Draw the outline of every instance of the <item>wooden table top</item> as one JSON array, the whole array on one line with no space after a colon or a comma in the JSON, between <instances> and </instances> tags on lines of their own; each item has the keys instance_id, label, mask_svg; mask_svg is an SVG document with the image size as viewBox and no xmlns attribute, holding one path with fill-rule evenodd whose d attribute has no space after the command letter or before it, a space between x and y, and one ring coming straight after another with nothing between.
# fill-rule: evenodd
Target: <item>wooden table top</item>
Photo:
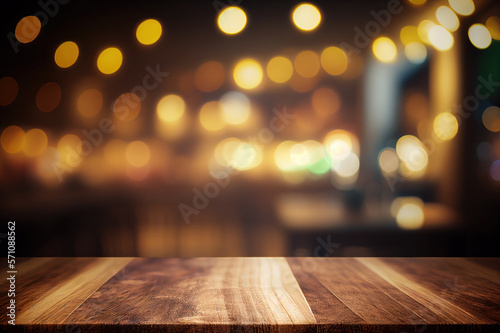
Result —
<instances>
[{"instance_id":1,"label":"wooden table top","mask_svg":"<svg viewBox=\"0 0 500 333\"><path fill-rule=\"evenodd\" d=\"M149 332L171 331L210 332L328 332L500 332L500 258L289 258L26 258L17 262L16 289L16 327L26 331L67 332L121 331L125 328L132 331ZM2 267L0 307L4 312L0 330L7 331L14 329L7 322L7 268Z\"/></svg>"}]
</instances>

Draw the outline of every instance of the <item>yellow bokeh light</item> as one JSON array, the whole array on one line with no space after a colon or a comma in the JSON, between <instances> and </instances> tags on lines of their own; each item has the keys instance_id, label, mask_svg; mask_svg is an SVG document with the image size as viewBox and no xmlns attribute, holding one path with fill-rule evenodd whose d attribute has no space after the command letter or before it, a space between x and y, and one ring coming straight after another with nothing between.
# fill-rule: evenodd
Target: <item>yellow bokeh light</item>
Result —
<instances>
[{"instance_id":1,"label":"yellow bokeh light","mask_svg":"<svg viewBox=\"0 0 500 333\"><path fill-rule=\"evenodd\" d=\"M61 163L68 166L72 168L76 167L80 164L82 160L81 156L83 147L81 139L77 136L73 134L65 134L59 141L57 145L57 151L59 152Z\"/></svg>"},{"instance_id":2,"label":"yellow bokeh light","mask_svg":"<svg viewBox=\"0 0 500 333\"><path fill-rule=\"evenodd\" d=\"M394 173L398 170L400 162L396 152L395 149L389 148L384 148L380 153L378 157L378 163L381 170L386 173Z\"/></svg>"},{"instance_id":3,"label":"yellow bokeh light","mask_svg":"<svg viewBox=\"0 0 500 333\"><path fill-rule=\"evenodd\" d=\"M415 26L406 26L401 29L400 34L400 38L403 44L407 45L408 44L414 42L420 42L420 38L418 32L418 28Z\"/></svg>"},{"instance_id":4,"label":"yellow bokeh light","mask_svg":"<svg viewBox=\"0 0 500 333\"><path fill-rule=\"evenodd\" d=\"M321 14L318 8L312 4L306 3L302 3L297 6L293 11L292 15L292 19L296 27L304 31L309 31L313 30L320 24L321 20Z\"/></svg>"},{"instance_id":5,"label":"yellow bokeh light","mask_svg":"<svg viewBox=\"0 0 500 333\"><path fill-rule=\"evenodd\" d=\"M267 74L270 79L274 82L279 83L283 83L288 81L292 77L293 71L293 65L291 61L287 58L282 56L276 56L270 60L267 66Z\"/></svg>"},{"instance_id":6,"label":"yellow bokeh light","mask_svg":"<svg viewBox=\"0 0 500 333\"><path fill-rule=\"evenodd\" d=\"M178 121L182 117L185 112L185 102L180 96L171 94L164 97L158 102L156 111L158 116L161 121L169 123Z\"/></svg>"},{"instance_id":7,"label":"yellow bokeh light","mask_svg":"<svg viewBox=\"0 0 500 333\"><path fill-rule=\"evenodd\" d=\"M25 140L25 133L23 129L17 126L13 125L4 129L0 138L0 142L2 147L7 153L14 154L20 152L23 148Z\"/></svg>"},{"instance_id":8,"label":"yellow bokeh light","mask_svg":"<svg viewBox=\"0 0 500 333\"><path fill-rule=\"evenodd\" d=\"M133 141L127 145L125 152L126 159L129 164L134 167L141 167L145 165L149 162L150 158L150 150L149 146L145 143L141 141Z\"/></svg>"},{"instance_id":9,"label":"yellow bokeh light","mask_svg":"<svg viewBox=\"0 0 500 333\"><path fill-rule=\"evenodd\" d=\"M103 101L103 97L100 91L96 89L91 88L84 91L79 95L77 102L77 109L82 116L88 117L92 117L98 114L102 107Z\"/></svg>"},{"instance_id":10,"label":"yellow bokeh light","mask_svg":"<svg viewBox=\"0 0 500 333\"><path fill-rule=\"evenodd\" d=\"M239 92L228 92L222 96L220 101L222 106L222 114L225 121L230 124L241 124L247 120L250 116L251 108L250 101L247 96Z\"/></svg>"},{"instance_id":11,"label":"yellow bokeh light","mask_svg":"<svg viewBox=\"0 0 500 333\"><path fill-rule=\"evenodd\" d=\"M162 35L162 26L157 20L153 19L147 19L139 24L136 30L136 37L139 42L144 45L150 45L156 43Z\"/></svg>"},{"instance_id":12,"label":"yellow bokeh light","mask_svg":"<svg viewBox=\"0 0 500 333\"><path fill-rule=\"evenodd\" d=\"M255 145L248 143L243 142L238 144L234 150L229 161L228 160L229 165L238 170L246 170L253 169L261 163L263 156L261 150Z\"/></svg>"},{"instance_id":13,"label":"yellow bokeh light","mask_svg":"<svg viewBox=\"0 0 500 333\"><path fill-rule=\"evenodd\" d=\"M225 70L222 64L216 61L207 61L199 66L196 71L194 77L194 82L196 86L200 91L207 92L211 92L217 90L223 83L225 79Z\"/></svg>"},{"instance_id":14,"label":"yellow bokeh light","mask_svg":"<svg viewBox=\"0 0 500 333\"><path fill-rule=\"evenodd\" d=\"M446 6L441 6L437 9L436 13L436 17L439 23L443 26L450 31L456 31L459 27L460 24L457 16L453 10Z\"/></svg>"},{"instance_id":15,"label":"yellow bokeh light","mask_svg":"<svg viewBox=\"0 0 500 333\"><path fill-rule=\"evenodd\" d=\"M407 1L413 5L418 6L425 4L428 1L426 0L409 0Z\"/></svg>"},{"instance_id":16,"label":"yellow bokeh light","mask_svg":"<svg viewBox=\"0 0 500 333\"><path fill-rule=\"evenodd\" d=\"M238 146L243 142L238 139L233 137L229 137L224 139L218 143L215 149L214 155L215 159L219 165L226 167L230 166L230 163L232 159L233 154L236 150Z\"/></svg>"},{"instance_id":17,"label":"yellow bokeh light","mask_svg":"<svg viewBox=\"0 0 500 333\"><path fill-rule=\"evenodd\" d=\"M442 26L438 25L434 25L429 31L428 36L430 42L436 49L440 51L444 51L448 50L452 47L454 43L454 39L452 34Z\"/></svg>"},{"instance_id":18,"label":"yellow bokeh light","mask_svg":"<svg viewBox=\"0 0 500 333\"><path fill-rule=\"evenodd\" d=\"M373 53L378 60L385 63L390 63L395 61L397 56L397 50L396 46L392 40L386 37L378 37L374 42L372 47Z\"/></svg>"},{"instance_id":19,"label":"yellow bokeh light","mask_svg":"<svg viewBox=\"0 0 500 333\"><path fill-rule=\"evenodd\" d=\"M436 116L433 123L434 134L440 139L444 141L450 140L455 137L458 131L458 122L455 116L448 112L443 112Z\"/></svg>"},{"instance_id":20,"label":"yellow bokeh light","mask_svg":"<svg viewBox=\"0 0 500 333\"><path fill-rule=\"evenodd\" d=\"M222 10L219 15L217 21L218 26L221 31L227 34L231 35L236 34L240 32L245 28L247 21L247 17L245 13L241 8L235 6L231 6Z\"/></svg>"},{"instance_id":21,"label":"yellow bokeh light","mask_svg":"<svg viewBox=\"0 0 500 333\"><path fill-rule=\"evenodd\" d=\"M344 130L333 130L327 133L323 141L325 147L332 159L333 163L340 161L348 157L350 153L359 153L359 143L356 137L352 134Z\"/></svg>"},{"instance_id":22,"label":"yellow bokeh light","mask_svg":"<svg viewBox=\"0 0 500 333\"><path fill-rule=\"evenodd\" d=\"M394 200L391 205L391 213L395 218L397 223L400 228L408 230L413 230L421 228L423 226L424 220L423 203L421 199L417 197L399 197Z\"/></svg>"},{"instance_id":23,"label":"yellow bokeh light","mask_svg":"<svg viewBox=\"0 0 500 333\"><path fill-rule=\"evenodd\" d=\"M358 173L360 165L359 159L357 155L352 152L350 152L346 157L340 160L336 163L332 163L332 170L339 176L343 178L349 178L354 176Z\"/></svg>"},{"instance_id":24,"label":"yellow bokeh light","mask_svg":"<svg viewBox=\"0 0 500 333\"><path fill-rule=\"evenodd\" d=\"M346 55L344 51L338 47L331 46L333 47L328 47L323 50L321 54L321 64L323 68L328 74L333 75L339 75L343 74L346 70L348 65L348 60Z\"/></svg>"},{"instance_id":25,"label":"yellow bokeh light","mask_svg":"<svg viewBox=\"0 0 500 333\"><path fill-rule=\"evenodd\" d=\"M263 76L263 72L261 67L259 63L255 60L251 59L244 59L239 61L235 67L233 72L233 76L235 81L238 86L244 89L253 89L257 87L262 81Z\"/></svg>"},{"instance_id":26,"label":"yellow bokeh light","mask_svg":"<svg viewBox=\"0 0 500 333\"><path fill-rule=\"evenodd\" d=\"M500 108L496 106L489 106L484 112L482 116L482 120L484 125L489 131L494 132L499 132L500 130Z\"/></svg>"},{"instance_id":27,"label":"yellow bokeh light","mask_svg":"<svg viewBox=\"0 0 500 333\"><path fill-rule=\"evenodd\" d=\"M408 169L411 172L420 172L425 170L427 166L428 162L428 156L424 146L420 140L414 136L410 135L405 135L398 140L396 146L396 152L401 161L403 161L404 167Z\"/></svg>"},{"instance_id":28,"label":"yellow bokeh light","mask_svg":"<svg viewBox=\"0 0 500 333\"><path fill-rule=\"evenodd\" d=\"M216 101L209 101L202 106L199 113L199 120L203 128L204 128L210 131L218 131L224 127L225 123L222 117L222 106L220 102Z\"/></svg>"},{"instance_id":29,"label":"yellow bokeh light","mask_svg":"<svg viewBox=\"0 0 500 333\"><path fill-rule=\"evenodd\" d=\"M309 78L313 77L317 75L320 69L321 65L319 56L313 51L308 50L299 53L294 60L294 64L296 72L302 77Z\"/></svg>"},{"instance_id":30,"label":"yellow bokeh light","mask_svg":"<svg viewBox=\"0 0 500 333\"><path fill-rule=\"evenodd\" d=\"M107 48L100 53L97 60L97 65L99 70L104 74L110 74L114 73L121 67L123 59L122 53L118 48L114 47L109 47L111 48Z\"/></svg>"},{"instance_id":31,"label":"yellow bokeh light","mask_svg":"<svg viewBox=\"0 0 500 333\"><path fill-rule=\"evenodd\" d=\"M20 20L16 26L15 31L15 35L17 40L22 43L28 43L33 41L37 37L40 32L41 28L41 23L39 19L35 16L26 16Z\"/></svg>"},{"instance_id":32,"label":"yellow bokeh light","mask_svg":"<svg viewBox=\"0 0 500 333\"><path fill-rule=\"evenodd\" d=\"M491 16L493 17L489 17L486 21L486 26L489 31L492 38L496 40L500 40L500 18L496 16Z\"/></svg>"},{"instance_id":33,"label":"yellow bokeh light","mask_svg":"<svg viewBox=\"0 0 500 333\"><path fill-rule=\"evenodd\" d=\"M474 12L475 8L475 6L472 0L448 0L451 8L457 13L461 15L466 16L470 15Z\"/></svg>"},{"instance_id":34,"label":"yellow bokeh light","mask_svg":"<svg viewBox=\"0 0 500 333\"><path fill-rule=\"evenodd\" d=\"M55 52L54 59L57 65L62 68L67 68L71 66L75 63L78 58L79 54L79 49L77 43L70 41L68 41L63 43L57 48Z\"/></svg>"},{"instance_id":35,"label":"yellow bokeh light","mask_svg":"<svg viewBox=\"0 0 500 333\"><path fill-rule=\"evenodd\" d=\"M421 41L427 44L430 44L429 35L430 30L437 25L433 22L429 20L424 20L419 23L419 24L417 29L418 35Z\"/></svg>"},{"instance_id":36,"label":"yellow bokeh light","mask_svg":"<svg viewBox=\"0 0 500 333\"><path fill-rule=\"evenodd\" d=\"M469 28L468 32L469 38L471 42L476 48L480 49L484 49L491 45L492 39L491 35L488 29L484 25L480 24L474 24Z\"/></svg>"},{"instance_id":37,"label":"yellow bokeh light","mask_svg":"<svg viewBox=\"0 0 500 333\"><path fill-rule=\"evenodd\" d=\"M290 141L282 141L276 148L274 153L274 157L275 163L278 168L283 171L292 171L297 169L297 165L293 160L291 151L293 146L294 147L298 142Z\"/></svg>"},{"instance_id":38,"label":"yellow bokeh light","mask_svg":"<svg viewBox=\"0 0 500 333\"><path fill-rule=\"evenodd\" d=\"M0 106L7 106L13 102L17 96L18 92L18 83L13 77L7 76L0 78Z\"/></svg>"},{"instance_id":39,"label":"yellow bokeh light","mask_svg":"<svg viewBox=\"0 0 500 333\"><path fill-rule=\"evenodd\" d=\"M426 60L427 56L427 49L424 44L423 44L419 42L414 42L407 44L405 47L405 54L408 60L412 63L416 64L420 64L424 62Z\"/></svg>"},{"instance_id":40,"label":"yellow bokeh light","mask_svg":"<svg viewBox=\"0 0 500 333\"><path fill-rule=\"evenodd\" d=\"M139 97L135 94L131 93L124 93L118 97L115 101L113 105L113 112L115 117L120 120L124 121L129 122L135 119L139 115L141 108L141 101Z\"/></svg>"},{"instance_id":41,"label":"yellow bokeh light","mask_svg":"<svg viewBox=\"0 0 500 333\"><path fill-rule=\"evenodd\" d=\"M38 156L43 154L48 145L48 139L46 134L43 130L39 129L32 129L26 132L24 144L23 151L27 156L32 157Z\"/></svg>"},{"instance_id":42,"label":"yellow bokeh light","mask_svg":"<svg viewBox=\"0 0 500 333\"><path fill-rule=\"evenodd\" d=\"M323 117L327 117L336 114L339 110L341 106L341 100L339 95L337 91L331 89L326 87L322 87L314 91L311 98L311 103L314 110L317 114Z\"/></svg>"}]
</instances>

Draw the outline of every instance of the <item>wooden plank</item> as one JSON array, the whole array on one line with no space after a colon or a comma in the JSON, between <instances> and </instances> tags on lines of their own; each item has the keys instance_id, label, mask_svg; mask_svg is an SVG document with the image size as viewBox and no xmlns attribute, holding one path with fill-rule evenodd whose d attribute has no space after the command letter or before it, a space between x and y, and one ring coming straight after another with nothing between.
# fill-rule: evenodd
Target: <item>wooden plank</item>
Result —
<instances>
[{"instance_id":1,"label":"wooden plank","mask_svg":"<svg viewBox=\"0 0 500 333\"><path fill-rule=\"evenodd\" d=\"M121 276L106 283L72 314L65 322L80 325L153 325L158 329L171 329L185 325L193 325L198 332L208 329L234 329L234 327L249 327L262 329L274 327L286 331L286 326L304 330L314 328L316 321L285 259L281 258L204 258L182 259L158 259L136 259L125 268Z\"/></svg>"}]
</instances>

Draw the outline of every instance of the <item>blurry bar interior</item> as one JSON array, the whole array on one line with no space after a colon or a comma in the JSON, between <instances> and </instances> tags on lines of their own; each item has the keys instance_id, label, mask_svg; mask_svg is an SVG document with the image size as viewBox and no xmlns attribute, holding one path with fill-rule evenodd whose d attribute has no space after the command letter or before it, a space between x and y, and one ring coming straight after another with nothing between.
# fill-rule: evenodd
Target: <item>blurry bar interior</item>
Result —
<instances>
[{"instance_id":1,"label":"blurry bar interior","mask_svg":"<svg viewBox=\"0 0 500 333\"><path fill-rule=\"evenodd\" d=\"M16 219L18 256L500 256L500 2L495 0L441 0L290 1L236 0L176 1L42 1L11 1L2 4L1 18L0 125L0 221Z\"/></svg>"}]
</instances>

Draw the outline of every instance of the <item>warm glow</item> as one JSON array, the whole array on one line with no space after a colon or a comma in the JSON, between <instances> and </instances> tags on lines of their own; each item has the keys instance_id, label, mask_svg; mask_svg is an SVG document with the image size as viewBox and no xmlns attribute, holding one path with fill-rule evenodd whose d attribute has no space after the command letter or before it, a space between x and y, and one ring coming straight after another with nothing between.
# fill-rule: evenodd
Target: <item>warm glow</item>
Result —
<instances>
[{"instance_id":1,"label":"warm glow","mask_svg":"<svg viewBox=\"0 0 500 333\"><path fill-rule=\"evenodd\" d=\"M405 54L407 58L411 63L416 64L420 64L424 62L426 60L427 56L427 49L424 44L423 44L419 42L414 42L407 44L405 47Z\"/></svg>"},{"instance_id":2,"label":"warm glow","mask_svg":"<svg viewBox=\"0 0 500 333\"><path fill-rule=\"evenodd\" d=\"M261 150L255 145L248 143L242 142L237 145L232 154L228 164L237 170L248 170L254 168L260 164L263 158Z\"/></svg>"},{"instance_id":3,"label":"warm glow","mask_svg":"<svg viewBox=\"0 0 500 333\"><path fill-rule=\"evenodd\" d=\"M428 157L427 152L424 147L422 143L419 139L414 136L410 135L405 135L398 140L396 146L396 151L401 161L403 161L405 167L411 172L419 172L423 171L427 167L428 161Z\"/></svg>"},{"instance_id":4,"label":"warm glow","mask_svg":"<svg viewBox=\"0 0 500 333\"><path fill-rule=\"evenodd\" d=\"M326 150L332 159L333 164L344 159L348 157L351 152L357 154L359 150L359 144L357 138L350 133L344 130L334 130L327 133L323 142Z\"/></svg>"},{"instance_id":5,"label":"warm glow","mask_svg":"<svg viewBox=\"0 0 500 333\"><path fill-rule=\"evenodd\" d=\"M141 167L145 165L149 162L150 158L150 150L149 146L145 143L141 141L133 141L127 145L125 152L126 157L127 161L131 166L136 167Z\"/></svg>"},{"instance_id":6,"label":"warm glow","mask_svg":"<svg viewBox=\"0 0 500 333\"><path fill-rule=\"evenodd\" d=\"M147 19L139 24L136 31L136 37L139 42L144 45L150 45L156 43L162 34L162 26L157 20L153 19Z\"/></svg>"},{"instance_id":7,"label":"warm glow","mask_svg":"<svg viewBox=\"0 0 500 333\"><path fill-rule=\"evenodd\" d=\"M443 27L439 25L434 25L429 31L428 37L430 42L434 47L440 51L444 51L448 50L452 47L454 43L454 39L452 34L447 30Z\"/></svg>"},{"instance_id":8,"label":"warm glow","mask_svg":"<svg viewBox=\"0 0 500 333\"><path fill-rule=\"evenodd\" d=\"M274 153L274 157L275 163L280 170L285 171L292 171L297 169L297 164L293 161L291 150L297 143L293 141L282 141L276 148Z\"/></svg>"},{"instance_id":9,"label":"warm glow","mask_svg":"<svg viewBox=\"0 0 500 333\"><path fill-rule=\"evenodd\" d=\"M225 33L231 35L236 34L240 32L245 28L247 21L247 17L245 13L240 7L231 6L222 10L219 15L217 22L220 30Z\"/></svg>"},{"instance_id":10,"label":"warm glow","mask_svg":"<svg viewBox=\"0 0 500 333\"><path fill-rule=\"evenodd\" d=\"M313 77L318 74L321 66L319 56L315 52L311 51L303 51L296 56L294 62L295 69L298 74L303 77L308 78Z\"/></svg>"},{"instance_id":11,"label":"warm glow","mask_svg":"<svg viewBox=\"0 0 500 333\"><path fill-rule=\"evenodd\" d=\"M32 129L26 132L24 144L23 151L27 156L32 157L38 156L44 153L45 149L46 149L48 144L48 140L47 136L43 130L39 129Z\"/></svg>"},{"instance_id":12,"label":"warm glow","mask_svg":"<svg viewBox=\"0 0 500 333\"><path fill-rule=\"evenodd\" d=\"M455 137L458 131L458 122L455 116L448 112L443 112L436 116L433 125L434 132L436 136L440 139L444 141L450 140Z\"/></svg>"},{"instance_id":13,"label":"warm glow","mask_svg":"<svg viewBox=\"0 0 500 333\"><path fill-rule=\"evenodd\" d=\"M223 128L225 124L224 120L222 117L222 106L220 102L216 101L209 101L202 106L199 113L199 120L202 126L206 129L210 131L217 131Z\"/></svg>"},{"instance_id":14,"label":"warm glow","mask_svg":"<svg viewBox=\"0 0 500 333\"><path fill-rule=\"evenodd\" d=\"M77 108L80 114L86 117L92 117L99 113L102 107L103 101L103 97L100 91L96 89L88 89L83 91L78 98L77 103Z\"/></svg>"},{"instance_id":15,"label":"warm glow","mask_svg":"<svg viewBox=\"0 0 500 333\"><path fill-rule=\"evenodd\" d=\"M72 168L77 166L81 163L82 157L81 159L82 149L83 148L81 139L77 136L73 134L67 134L62 137L59 141L57 145L57 150L59 153L61 159L61 163L68 166Z\"/></svg>"},{"instance_id":16,"label":"warm glow","mask_svg":"<svg viewBox=\"0 0 500 333\"><path fill-rule=\"evenodd\" d=\"M416 6L419 6L424 4L428 1L426 0L408 0L408 2Z\"/></svg>"},{"instance_id":17,"label":"warm glow","mask_svg":"<svg viewBox=\"0 0 500 333\"><path fill-rule=\"evenodd\" d=\"M244 89L254 89L262 82L263 74L262 68L258 62L252 59L245 59L238 62L234 69L233 76L235 81L238 86Z\"/></svg>"},{"instance_id":18,"label":"warm glow","mask_svg":"<svg viewBox=\"0 0 500 333\"><path fill-rule=\"evenodd\" d=\"M360 164L358 156L354 153L350 152L346 157L338 161L338 163L332 162L332 168L338 176L345 178L349 178L354 176L358 173Z\"/></svg>"},{"instance_id":19,"label":"warm glow","mask_svg":"<svg viewBox=\"0 0 500 333\"><path fill-rule=\"evenodd\" d=\"M124 93L117 98L113 105L113 112L116 118L128 122L133 120L139 115L141 108L141 103L140 98L136 95L132 93Z\"/></svg>"},{"instance_id":20,"label":"warm glow","mask_svg":"<svg viewBox=\"0 0 500 333\"><path fill-rule=\"evenodd\" d=\"M392 40L386 37L378 37L374 42L372 47L375 57L382 62L387 63L394 62L397 56L397 50L396 46Z\"/></svg>"},{"instance_id":21,"label":"warm glow","mask_svg":"<svg viewBox=\"0 0 500 333\"><path fill-rule=\"evenodd\" d=\"M423 225L424 221L423 202L419 198L413 197L402 197L394 200L391 206L391 211L394 211L397 224L400 228L408 230L413 230L421 228Z\"/></svg>"},{"instance_id":22,"label":"warm glow","mask_svg":"<svg viewBox=\"0 0 500 333\"><path fill-rule=\"evenodd\" d=\"M313 95L312 93L311 103L314 110L317 114L323 117L328 117L337 113L341 106L341 102L339 94L336 91L326 87L322 87L314 91Z\"/></svg>"},{"instance_id":23,"label":"warm glow","mask_svg":"<svg viewBox=\"0 0 500 333\"><path fill-rule=\"evenodd\" d=\"M500 108L496 106L489 106L484 112L482 116L482 120L484 125L489 131L494 132L499 132L500 130Z\"/></svg>"},{"instance_id":24,"label":"warm glow","mask_svg":"<svg viewBox=\"0 0 500 333\"><path fill-rule=\"evenodd\" d=\"M500 40L500 18L496 16L491 16L493 17L489 17L486 21L486 26L489 31L492 38L496 40Z\"/></svg>"},{"instance_id":25,"label":"warm glow","mask_svg":"<svg viewBox=\"0 0 500 333\"><path fill-rule=\"evenodd\" d=\"M156 111L158 116L161 121L166 122L174 122L180 119L183 115L185 111L185 102L180 96L176 95L167 95L158 102Z\"/></svg>"},{"instance_id":26,"label":"warm glow","mask_svg":"<svg viewBox=\"0 0 500 333\"><path fill-rule=\"evenodd\" d=\"M18 41L22 43L28 43L33 41L37 37L40 32L41 28L41 23L39 19L35 16L26 16L20 20L16 26L15 31L15 35Z\"/></svg>"},{"instance_id":27,"label":"warm glow","mask_svg":"<svg viewBox=\"0 0 500 333\"><path fill-rule=\"evenodd\" d=\"M0 142L3 149L8 153L12 154L20 152L23 148L25 140L25 133L23 129L17 126L9 126L3 130L2 134L0 138Z\"/></svg>"},{"instance_id":28,"label":"warm glow","mask_svg":"<svg viewBox=\"0 0 500 333\"><path fill-rule=\"evenodd\" d=\"M408 44L414 42L420 42L420 38L418 32L418 28L415 26L406 26L401 29L400 34L400 38L403 44L407 45Z\"/></svg>"},{"instance_id":29,"label":"warm glow","mask_svg":"<svg viewBox=\"0 0 500 333\"><path fill-rule=\"evenodd\" d=\"M449 0L449 3L452 9L457 13L461 15L466 16L470 15L474 12L475 8L475 6L472 0Z\"/></svg>"},{"instance_id":30,"label":"warm glow","mask_svg":"<svg viewBox=\"0 0 500 333\"><path fill-rule=\"evenodd\" d=\"M488 29L484 25L480 24L474 24L469 28L468 32L469 38L471 42L476 48L480 49L484 49L488 47L491 43L492 42L492 38L490 33Z\"/></svg>"},{"instance_id":31,"label":"warm glow","mask_svg":"<svg viewBox=\"0 0 500 333\"><path fill-rule=\"evenodd\" d=\"M348 60L346 55L344 51L337 47L332 46L325 48L321 54L321 64L323 68L328 74L333 75L339 75L343 74L346 70L348 65Z\"/></svg>"},{"instance_id":32,"label":"warm glow","mask_svg":"<svg viewBox=\"0 0 500 333\"><path fill-rule=\"evenodd\" d=\"M243 94L239 92L228 92L222 96L220 101L222 105L223 117L226 122L230 124L240 124L246 121L250 115L251 110L251 106L248 97Z\"/></svg>"},{"instance_id":33,"label":"warm glow","mask_svg":"<svg viewBox=\"0 0 500 333\"><path fill-rule=\"evenodd\" d=\"M18 86L17 82L14 78L9 76L5 76L0 79L0 106L6 106L10 104L14 101L17 96L18 90Z\"/></svg>"},{"instance_id":34,"label":"warm glow","mask_svg":"<svg viewBox=\"0 0 500 333\"><path fill-rule=\"evenodd\" d=\"M437 9L436 13L436 17L439 23L447 29L451 31L456 31L459 27L459 20L457 16L453 10L446 6L442 6Z\"/></svg>"},{"instance_id":35,"label":"warm glow","mask_svg":"<svg viewBox=\"0 0 500 333\"><path fill-rule=\"evenodd\" d=\"M321 14L318 8L310 3L304 3L297 6L294 10L292 16L293 21L296 27L297 27L301 30L305 31L309 31L313 30L320 24L321 20Z\"/></svg>"},{"instance_id":36,"label":"warm glow","mask_svg":"<svg viewBox=\"0 0 500 333\"><path fill-rule=\"evenodd\" d=\"M61 99L61 87L57 83L53 82L48 82L41 87L38 91L36 97L36 104L39 110L43 112L50 112L54 110L59 104Z\"/></svg>"},{"instance_id":37,"label":"warm glow","mask_svg":"<svg viewBox=\"0 0 500 333\"><path fill-rule=\"evenodd\" d=\"M421 41L427 44L430 44L429 35L430 30L437 25L433 22L429 20L424 20L419 23L419 24L417 29L418 35Z\"/></svg>"},{"instance_id":38,"label":"warm glow","mask_svg":"<svg viewBox=\"0 0 500 333\"><path fill-rule=\"evenodd\" d=\"M79 49L76 43L68 41L63 43L56 49L54 57L56 63L59 67L63 68L67 68L71 66L75 63L78 58L79 54Z\"/></svg>"},{"instance_id":39,"label":"warm glow","mask_svg":"<svg viewBox=\"0 0 500 333\"><path fill-rule=\"evenodd\" d=\"M196 71L194 77L194 82L196 86L200 91L207 92L211 92L217 90L223 83L225 79L225 71L223 65L216 61L207 61L199 66Z\"/></svg>"},{"instance_id":40,"label":"warm glow","mask_svg":"<svg viewBox=\"0 0 500 333\"><path fill-rule=\"evenodd\" d=\"M110 47L102 51L99 55L97 61L97 65L99 70L104 74L110 74L114 73L121 67L123 59L122 53L119 49L114 47Z\"/></svg>"},{"instance_id":41,"label":"warm glow","mask_svg":"<svg viewBox=\"0 0 500 333\"><path fill-rule=\"evenodd\" d=\"M292 77L293 71L293 65L291 61L287 58L282 56L276 56L270 60L267 66L267 74L270 79L274 82L279 83L283 83L288 81Z\"/></svg>"},{"instance_id":42,"label":"warm glow","mask_svg":"<svg viewBox=\"0 0 500 333\"><path fill-rule=\"evenodd\" d=\"M398 170L400 161L395 150L391 148L384 148L380 153L378 159L378 163L381 170L386 173L394 173Z\"/></svg>"}]
</instances>

